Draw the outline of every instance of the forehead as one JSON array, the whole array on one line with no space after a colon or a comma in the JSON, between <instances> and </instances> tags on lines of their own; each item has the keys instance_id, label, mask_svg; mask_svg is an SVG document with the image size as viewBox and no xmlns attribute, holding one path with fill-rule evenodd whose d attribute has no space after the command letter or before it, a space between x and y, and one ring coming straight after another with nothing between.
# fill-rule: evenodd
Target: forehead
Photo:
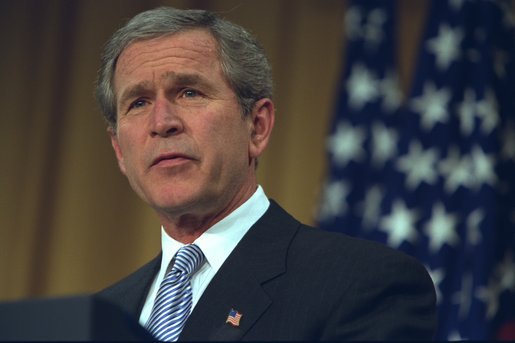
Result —
<instances>
[{"instance_id":1,"label":"forehead","mask_svg":"<svg viewBox=\"0 0 515 343\"><path fill-rule=\"evenodd\" d=\"M216 41L209 31L202 29L193 29L186 31L180 32L156 38L141 40L131 43L123 50L118 59L115 71L115 85L127 77L140 76L139 74L150 71L154 72L159 72L160 68L168 69L168 71L195 70L199 72L219 69L220 65Z\"/></svg>"}]
</instances>

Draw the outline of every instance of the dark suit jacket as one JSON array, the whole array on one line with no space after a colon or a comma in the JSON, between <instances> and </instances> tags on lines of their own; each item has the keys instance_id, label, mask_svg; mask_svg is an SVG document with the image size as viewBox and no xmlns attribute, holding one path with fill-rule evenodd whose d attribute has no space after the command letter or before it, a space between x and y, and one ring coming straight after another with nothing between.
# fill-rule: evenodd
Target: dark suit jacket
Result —
<instances>
[{"instance_id":1,"label":"dark suit jacket","mask_svg":"<svg viewBox=\"0 0 515 343\"><path fill-rule=\"evenodd\" d=\"M431 339L436 326L435 294L432 282L424 268L412 258L379 244L349 237L343 234L331 233L308 227L296 221L273 201L264 216L250 229L227 259L210 283L191 314L180 336L180 340L277 340L338 340ZM151 283L160 266L160 255L154 260L123 280L99 293L104 298L119 305L131 314L138 318ZM236 309L242 316L239 327L225 323L230 309Z\"/></svg>"}]
</instances>

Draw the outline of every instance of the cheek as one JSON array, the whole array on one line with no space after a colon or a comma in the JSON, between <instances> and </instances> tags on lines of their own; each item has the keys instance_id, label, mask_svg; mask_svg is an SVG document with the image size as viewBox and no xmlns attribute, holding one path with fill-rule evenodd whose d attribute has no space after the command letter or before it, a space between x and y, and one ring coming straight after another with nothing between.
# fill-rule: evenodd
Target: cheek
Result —
<instances>
[{"instance_id":1,"label":"cheek","mask_svg":"<svg viewBox=\"0 0 515 343\"><path fill-rule=\"evenodd\" d=\"M231 118L225 118L225 119L211 125L207 128L207 134L211 142L215 142L219 149L226 151L230 151L233 153L247 149L249 138L248 129L243 121L235 120Z\"/></svg>"},{"instance_id":2,"label":"cheek","mask_svg":"<svg viewBox=\"0 0 515 343\"><path fill-rule=\"evenodd\" d=\"M129 135L122 133L119 137L120 148L123 158L123 163L126 170L126 173L130 174L134 172L136 160L135 159L140 156L142 152L138 150L138 145L135 139Z\"/></svg>"}]
</instances>

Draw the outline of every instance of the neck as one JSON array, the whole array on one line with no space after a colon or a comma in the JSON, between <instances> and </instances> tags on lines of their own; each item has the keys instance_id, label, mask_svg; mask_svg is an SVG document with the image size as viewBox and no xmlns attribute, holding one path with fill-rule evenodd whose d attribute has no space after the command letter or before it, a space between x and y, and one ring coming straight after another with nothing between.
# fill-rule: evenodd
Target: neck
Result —
<instances>
[{"instance_id":1,"label":"neck","mask_svg":"<svg viewBox=\"0 0 515 343\"><path fill-rule=\"evenodd\" d=\"M249 199L253 195L257 187L257 183L240 192L221 208L219 203L215 204L212 209L205 211L200 211L196 213L193 211L187 211L178 215L160 214L161 223L168 235L174 239L184 244L188 244L192 243L205 232L214 225L226 217Z\"/></svg>"}]
</instances>

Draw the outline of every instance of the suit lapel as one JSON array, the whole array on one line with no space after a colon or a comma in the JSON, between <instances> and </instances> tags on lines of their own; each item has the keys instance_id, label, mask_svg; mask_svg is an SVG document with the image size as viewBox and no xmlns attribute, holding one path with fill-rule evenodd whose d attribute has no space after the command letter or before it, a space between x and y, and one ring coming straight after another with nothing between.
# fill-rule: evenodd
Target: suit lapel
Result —
<instances>
[{"instance_id":1,"label":"suit lapel","mask_svg":"<svg viewBox=\"0 0 515 343\"><path fill-rule=\"evenodd\" d=\"M261 286L266 282L285 272L286 268L286 257L288 246L297 230L299 223L282 210L275 202L271 202L270 207L260 220L250 229L227 259L210 283L189 318L179 339L196 341L209 340L238 340L251 328L272 302ZM231 309L238 311L242 316L238 327L226 322Z\"/></svg>"},{"instance_id":2,"label":"suit lapel","mask_svg":"<svg viewBox=\"0 0 515 343\"><path fill-rule=\"evenodd\" d=\"M146 298L148 291L153 280L160 267L161 255L160 253L158 256L135 272L129 276L110 287L98 293L98 296L118 305L135 318L138 318L140 314Z\"/></svg>"}]
</instances>

